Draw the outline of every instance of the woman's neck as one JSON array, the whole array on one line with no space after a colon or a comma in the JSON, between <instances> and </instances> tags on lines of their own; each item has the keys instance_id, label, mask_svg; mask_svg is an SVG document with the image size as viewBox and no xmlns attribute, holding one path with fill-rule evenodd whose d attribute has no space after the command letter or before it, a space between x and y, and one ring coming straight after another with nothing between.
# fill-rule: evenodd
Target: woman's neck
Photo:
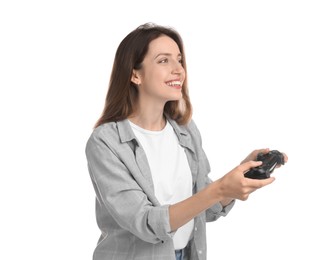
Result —
<instances>
[{"instance_id":1,"label":"woman's neck","mask_svg":"<svg viewBox=\"0 0 314 260\"><path fill-rule=\"evenodd\" d=\"M166 124L166 119L163 113L163 111L158 112L156 111L150 111L147 109L148 110L133 113L132 115L127 118L133 123L139 126L144 129L154 131L158 131L163 130Z\"/></svg>"}]
</instances>

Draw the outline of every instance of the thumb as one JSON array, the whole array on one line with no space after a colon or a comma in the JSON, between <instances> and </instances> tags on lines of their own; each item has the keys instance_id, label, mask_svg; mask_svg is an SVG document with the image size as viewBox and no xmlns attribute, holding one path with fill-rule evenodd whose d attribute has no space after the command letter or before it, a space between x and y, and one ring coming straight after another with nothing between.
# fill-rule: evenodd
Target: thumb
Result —
<instances>
[{"instance_id":1,"label":"thumb","mask_svg":"<svg viewBox=\"0 0 314 260\"><path fill-rule=\"evenodd\" d=\"M245 173L252 168L257 167L263 164L262 163L261 161L249 161L247 162L246 162L242 164L239 166L240 168L243 172L243 174Z\"/></svg>"}]
</instances>

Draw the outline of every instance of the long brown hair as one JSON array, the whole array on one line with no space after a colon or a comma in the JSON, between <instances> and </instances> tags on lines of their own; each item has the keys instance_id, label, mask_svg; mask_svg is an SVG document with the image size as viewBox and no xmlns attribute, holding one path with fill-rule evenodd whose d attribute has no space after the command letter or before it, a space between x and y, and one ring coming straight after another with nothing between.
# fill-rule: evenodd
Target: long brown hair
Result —
<instances>
[{"instance_id":1,"label":"long brown hair","mask_svg":"<svg viewBox=\"0 0 314 260\"><path fill-rule=\"evenodd\" d=\"M173 39L177 44L182 56L182 65L186 72L186 78L182 87L182 99L175 101L169 101L165 104L164 113L168 116L173 119L179 124L186 124L191 119L192 113L192 107L188 93L186 63L183 42L177 31L172 28L161 26L151 23L147 23L140 26L128 34L121 42L116 52L110 80L104 108L101 116L95 124L95 128L107 122L119 121L125 119L134 112L135 105L138 97L138 92L137 88L131 80L133 69L137 70L141 68L143 60L148 50L149 44L151 41L163 35L165 35Z\"/></svg>"}]
</instances>

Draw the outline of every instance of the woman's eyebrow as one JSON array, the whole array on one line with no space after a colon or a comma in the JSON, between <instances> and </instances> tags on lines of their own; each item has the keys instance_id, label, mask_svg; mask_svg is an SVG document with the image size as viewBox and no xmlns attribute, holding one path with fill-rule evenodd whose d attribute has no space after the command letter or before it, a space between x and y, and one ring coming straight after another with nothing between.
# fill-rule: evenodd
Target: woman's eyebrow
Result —
<instances>
[{"instance_id":1,"label":"woman's eyebrow","mask_svg":"<svg viewBox=\"0 0 314 260\"><path fill-rule=\"evenodd\" d=\"M154 59L156 59L160 56L172 56L172 54L170 53L160 53L156 55ZM176 56L178 57L182 57L182 54L180 53Z\"/></svg>"}]
</instances>

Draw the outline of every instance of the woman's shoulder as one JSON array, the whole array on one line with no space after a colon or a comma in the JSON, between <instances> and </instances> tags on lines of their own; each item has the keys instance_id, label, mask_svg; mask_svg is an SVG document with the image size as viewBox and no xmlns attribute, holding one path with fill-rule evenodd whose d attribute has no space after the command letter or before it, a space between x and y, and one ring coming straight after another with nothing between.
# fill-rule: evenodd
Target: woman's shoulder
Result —
<instances>
[{"instance_id":1,"label":"woman's shoulder","mask_svg":"<svg viewBox=\"0 0 314 260\"><path fill-rule=\"evenodd\" d=\"M129 122L126 119L121 121L104 123L93 130L87 142L87 146L101 145L106 144L107 146L111 146L114 147L118 146L122 143L129 141L135 138L130 126Z\"/></svg>"},{"instance_id":2,"label":"woman's shoulder","mask_svg":"<svg viewBox=\"0 0 314 260\"><path fill-rule=\"evenodd\" d=\"M100 125L94 129L93 130L90 136L90 137L99 138L114 134L117 132L116 127L117 123L115 122L109 122Z\"/></svg>"},{"instance_id":3,"label":"woman's shoulder","mask_svg":"<svg viewBox=\"0 0 314 260\"><path fill-rule=\"evenodd\" d=\"M92 132L88 138L86 145L86 149L96 146L106 144L109 142L115 142L119 139L118 136L117 123L115 122L109 122L101 125L95 128Z\"/></svg>"}]
</instances>

